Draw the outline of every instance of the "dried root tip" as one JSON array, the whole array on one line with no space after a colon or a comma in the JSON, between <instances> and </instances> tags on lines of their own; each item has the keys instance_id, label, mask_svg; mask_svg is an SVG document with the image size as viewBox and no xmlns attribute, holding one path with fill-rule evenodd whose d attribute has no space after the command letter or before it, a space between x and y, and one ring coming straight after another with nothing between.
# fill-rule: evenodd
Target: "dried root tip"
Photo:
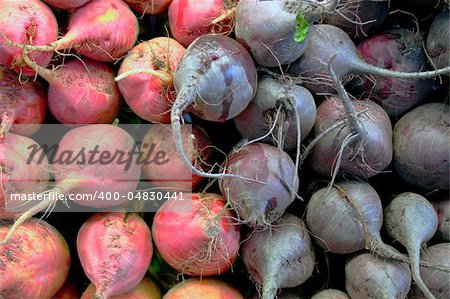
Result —
<instances>
[{"instance_id":1,"label":"dried root tip","mask_svg":"<svg viewBox=\"0 0 450 299\"><path fill-rule=\"evenodd\" d=\"M129 76L137 74L143 74L143 73L151 75L156 77L162 81L166 84L171 84L172 82L172 76L150 69L134 69L125 72L116 77L115 80L117 82Z\"/></svg>"}]
</instances>

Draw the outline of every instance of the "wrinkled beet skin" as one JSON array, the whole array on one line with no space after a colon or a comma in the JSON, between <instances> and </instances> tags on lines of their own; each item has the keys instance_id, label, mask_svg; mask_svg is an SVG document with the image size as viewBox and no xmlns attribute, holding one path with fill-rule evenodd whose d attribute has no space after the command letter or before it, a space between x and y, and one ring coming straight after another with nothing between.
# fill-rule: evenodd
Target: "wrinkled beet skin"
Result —
<instances>
[{"instance_id":1,"label":"wrinkled beet skin","mask_svg":"<svg viewBox=\"0 0 450 299\"><path fill-rule=\"evenodd\" d=\"M76 244L79 258L85 274L96 287L98 298L107 298L125 293L136 287L143 278L146 273L152 257L153 252L153 248L150 229L142 218L135 214L131 214L127 216L123 213L97 213L85 222L78 232Z\"/></svg>"},{"instance_id":2,"label":"wrinkled beet skin","mask_svg":"<svg viewBox=\"0 0 450 299\"><path fill-rule=\"evenodd\" d=\"M221 195L209 193L183 193L184 200L171 200L163 203L154 218L152 229L153 238L156 246L163 259L177 271L186 275L199 276L203 277L223 274L231 267L237 256L240 243L240 226L233 220L236 216L231 209L224 209L226 201Z\"/></svg>"},{"instance_id":3,"label":"wrinkled beet skin","mask_svg":"<svg viewBox=\"0 0 450 299\"><path fill-rule=\"evenodd\" d=\"M67 243L59 232L52 226L41 219L33 218L18 227L8 244L0 246L0 265L0 297L11 299L24 299L51 298L65 282L68 274L71 260ZM4 238L8 231L7 225L0 227L0 240Z\"/></svg>"},{"instance_id":4,"label":"wrinkled beet skin","mask_svg":"<svg viewBox=\"0 0 450 299\"><path fill-rule=\"evenodd\" d=\"M363 60L368 63L383 68L398 71L411 72L428 70L427 59L423 49L421 37L415 33L403 28L391 29L382 33L371 37L362 42L357 48L360 55ZM361 87L365 94L382 106L390 116L400 116L412 107L424 101L429 92L432 90L434 83L432 79L403 79L375 76L366 76L362 78Z\"/></svg>"},{"instance_id":5,"label":"wrinkled beet skin","mask_svg":"<svg viewBox=\"0 0 450 299\"><path fill-rule=\"evenodd\" d=\"M27 43L35 45L46 45L56 40L58 36L58 26L56 18L51 10L45 4L38 0L32 0L23 2L15 0L2 0L0 3L0 64L12 69L18 73L31 76L35 74L34 70L27 66L23 60L22 53L22 49L14 46L10 46L5 44L7 42L3 36L12 41L20 44ZM42 52L32 51L29 55L30 59L39 65L45 67L50 61L53 55L53 52Z\"/></svg>"},{"instance_id":6,"label":"wrinkled beet skin","mask_svg":"<svg viewBox=\"0 0 450 299\"><path fill-rule=\"evenodd\" d=\"M223 299L243 299L243 297L234 287L223 281L216 279L204 279L200 280L195 278L191 278L183 281L179 283L174 286L164 295L164 299L186 299L186 294L189 294L189 298L204 299L218 298Z\"/></svg>"},{"instance_id":7,"label":"wrinkled beet skin","mask_svg":"<svg viewBox=\"0 0 450 299\"><path fill-rule=\"evenodd\" d=\"M449 190L450 163L449 165L450 150L449 146L450 142L450 136L447 131L450 125L450 114L448 104L432 103L428 103L416 108L403 116L397 123L394 128L393 142L394 148L394 156L393 160L395 168L400 177L407 182L418 187L429 190L437 189L444 190Z\"/></svg>"},{"instance_id":8,"label":"wrinkled beet skin","mask_svg":"<svg viewBox=\"0 0 450 299\"><path fill-rule=\"evenodd\" d=\"M172 84L167 84L161 81L160 79L149 74L142 73L126 77L117 83L121 93L129 106L138 116L148 121L156 123L170 123L170 109L172 104L176 97L176 93ZM170 77L175 69L185 50L183 46L173 39L165 37L158 37L148 41L141 43L133 48L122 62L119 70L118 75L134 69L150 69L155 70ZM170 71L165 70L168 67Z\"/></svg>"},{"instance_id":9,"label":"wrinkled beet skin","mask_svg":"<svg viewBox=\"0 0 450 299\"><path fill-rule=\"evenodd\" d=\"M19 76L17 73L0 66L0 122L2 119L2 113L7 110L12 111L15 115L14 123L16 124L11 127L10 132L16 134L27 136L30 136L38 130L45 119L47 106L47 96L43 85L36 81L21 83L19 81Z\"/></svg>"},{"instance_id":10,"label":"wrinkled beet skin","mask_svg":"<svg viewBox=\"0 0 450 299\"><path fill-rule=\"evenodd\" d=\"M175 89L179 92L184 87L189 86L194 89L195 95L195 103L192 107L192 112L198 116L206 120L222 122L233 118L243 111L247 106L256 93L257 83L257 71L253 60L251 56L243 46L233 39L225 36L209 34L200 37L187 48L174 73L174 83Z\"/></svg>"},{"instance_id":11,"label":"wrinkled beet skin","mask_svg":"<svg viewBox=\"0 0 450 299\"><path fill-rule=\"evenodd\" d=\"M253 179L260 182L254 182L231 178L219 179L219 185L221 192L231 205L237 212L238 216L251 227L263 227L269 225L280 217L293 200L291 192L285 185L285 182L289 185L293 192L297 191L299 182L298 177L295 172L295 165L289 156L284 152L273 146L261 143L254 143L244 147L238 151L229 155L225 166L228 172L247 178ZM284 174L285 181L282 178L281 172ZM280 171L280 161L282 172Z\"/></svg>"},{"instance_id":12,"label":"wrinkled beet skin","mask_svg":"<svg viewBox=\"0 0 450 299\"><path fill-rule=\"evenodd\" d=\"M387 168L392 159L392 132L391 123L386 113L380 106L369 100L359 100L351 102L357 112L368 110L358 117L362 126L366 132L363 137L364 142L363 149L358 147L355 149L353 143L346 146L343 152L339 173L344 174L348 174L362 178L368 178L373 176ZM323 137L313 149L309 161L311 166L316 173L325 176L331 176L335 161L344 139L350 132L348 125L343 128L338 128L334 130L329 134ZM324 101L318 108L314 131L316 136L337 122L345 119L345 114L342 102L340 99L333 97Z\"/></svg>"},{"instance_id":13,"label":"wrinkled beet skin","mask_svg":"<svg viewBox=\"0 0 450 299\"><path fill-rule=\"evenodd\" d=\"M71 125L112 123L118 114L121 106L121 99L119 90L114 80L115 74L113 68L107 64L84 58L82 63L78 59L74 59L67 62L50 77L45 78L50 84L48 91L48 104L51 112L61 123Z\"/></svg>"}]
</instances>

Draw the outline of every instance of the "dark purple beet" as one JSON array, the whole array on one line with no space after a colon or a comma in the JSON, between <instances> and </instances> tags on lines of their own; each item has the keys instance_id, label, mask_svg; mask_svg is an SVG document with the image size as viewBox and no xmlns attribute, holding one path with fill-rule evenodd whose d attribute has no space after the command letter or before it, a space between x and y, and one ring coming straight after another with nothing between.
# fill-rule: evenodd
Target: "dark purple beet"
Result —
<instances>
[{"instance_id":1,"label":"dark purple beet","mask_svg":"<svg viewBox=\"0 0 450 299\"><path fill-rule=\"evenodd\" d=\"M355 38L367 36L369 32L380 27L386 18L388 10L388 1L353 0L341 0L337 6L336 11L331 14L324 17L324 23L334 25L344 30L350 37Z\"/></svg>"},{"instance_id":2,"label":"dark purple beet","mask_svg":"<svg viewBox=\"0 0 450 299\"><path fill-rule=\"evenodd\" d=\"M393 160L395 168L400 177L409 183L420 188L431 190L436 189L445 190L449 190L450 148L450 136L449 132L450 122L450 113L448 104L430 103L421 106L407 113L399 120L395 126L393 136L394 155Z\"/></svg>"},{"instance_id":3,"label":"dark purple beet","mask_svg":"<svg viewBox=\"0 0 450 299\"><path fill-rule=\"evenodd\" d=\"M415 72L428 69L427 58L423 48L423 42L422 38L419 34L403 28L394 28L371 37L360 44L357 49L362 59L366 62L379 67L395 71L410 72ZM433 87L434 83L431 79L406 79L366 75L361 78L361 87L363 94L381 105L390 116L399 116L412 107L424 101Z\"/></svg>"},{"instance_id":4,"label":"dark purple beet","mask_svg":"<svg viewBox=\"0 0 450 299\"><path fill-rule=\"evenodd\" d=\"M430 57L437 68L441 68L450 65L450 36L449 32L450 24L450 13L448 9L447 9L436 16L428 32L428 36L426 42L426 48Z\"/></svg>"},{"instance_id":5,"label":"dark purple beet","mask_svg":"<svg viewBox=\"0 0 450 299\"><path fill-rule=\"evenodd\" d=\"M261 143L255 143L245 146L229 155L226 161L225 167L228 172L247 178L253 179L253 181L234 178L220 178L218 182L222 194L236 211L237 215L248 225L254 227L267 227L281 216L294 198L293 193L297 192L299 180L297 174L296 167L291 159L287 154L276 147Z\"/></svg>"}]
</instances>

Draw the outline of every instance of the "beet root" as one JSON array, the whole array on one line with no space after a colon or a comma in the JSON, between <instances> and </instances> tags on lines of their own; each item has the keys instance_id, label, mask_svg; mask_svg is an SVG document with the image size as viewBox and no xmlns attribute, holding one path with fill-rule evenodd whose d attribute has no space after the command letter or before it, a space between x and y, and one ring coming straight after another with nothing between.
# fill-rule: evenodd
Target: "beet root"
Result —
<instances>
[{"instance_id":1,"label":"beet root","mask_svg":"<svg viewBox=\"0 0 450 299\"><path fill-rule=\"evenodd\" d=\"M312 149L310 160L310 165L315 172L321 175L335 177L339 174L345 175L350 175L362 178L369 178L383 171L391 162L393 153L392 146L392 131L390 119L386 113L380 106L369 100L364 101L360 100L351 101L357 114L358 124L362 132L362 136L353 131L352 126L347 124L344 106L345 102L338 98L333 97L326 100L318 107L314 130L318 140Z\"/></svg>"},{"instance_id":2,"label":"beet root","mask_svg":"<svg viewBox=\"0 0 450 299\"><path fill-rule=\"evenodd\" d=\"M240 239L240 227L235 221L235 214L231 209L227 208L226 203L222 196L210 193L191 194L183 193L183 200L172 200L164 202L155 216L152 227L153 238L156 246L163 259L173 268L183 274L203 277L222 274L230 268L237 256Z\"/></svg>"},{"instance_id":3,"label":"beet root","mask_svg":"<svg viewBox=\"0 0 450 299\"><path fill-rule=\"evenodd\" d=\"M445 200L436 202L433 202L433 206L435 207L438 217L438 226L437 237L447 242L450 242L450 199Z\"/></svg>"},{"instance_id":4,"label":"beet root","mask_svg":"<svg viewBox=\"0 0 450 299\"><path fill-rule=\"evenodd\" d=\"M223 178L219 179L219 186L222 194L236 211L237 215L245 223L252 227L268 227L284 213L286 209L293 201L299 185L299 181L296 169L294 164L290 157L283 151L273 146L261 143L254 143L245 146L228 156L225 166L226 171L247 178L254 179L250 180L231 178Z\"/></svg>"},{"instance_id":5,"label":"beet root","mask_svg":"<svg viewBox=\"0 0 450 299\"><path fill-rule=\"evenodd\" d=\"M428 32L426 43L426 47L427 51L433 62L435 67L442 68L450 65L449 50L450 52L450 36L445 28L450 28L450 12L448 8L447 10L443 11L436 16Z\"/></svg>"},{"instance_id":6,"label":"beet root","mask_svg":"<svg viewBox=\"0 0 450 299\"><path fill-rule=\"evenodd\" d=\"M450 185L449 179L450 171L450 164L449 160L450 152L450 134L448 134L448 129L450 125L450 112L448 104L433 103L429 103L414 109L403 116L396 124L394 128L393 139L394 154L393 159L395 168L400 177L410 184L424 189L431 190L435 189L448 190Z\"/></svg>"},{"instance_id":7,"label":"beet root","mask_svg":"<svg viewBox=\"0 0 450 299\"><path fill-rule=\"evenodd\" d=\"M273 230L255 231L251 235L243 244L242 253L244 263L248 272L257 285L262 286L261 298L266 299L275 299L278 288L288 288L298 286L307 280L311 275L314 269L315 263L315 256L311 241L305 225L302 220L291 214L286 213L275 223Z\"/></svg>"},{"instance_id":8,"label":"beet root","mask_svg":"<svg viewBox=\"0 0 450 299\"><path fill-rule=\"evenodd\" d=\"M431 239L434 235L437 229L438 223L438 219L437 214L433 206L425 198L415 193L407 192L399 195L394 198L385 210L384 223L387 231L390 236L402 244L406 248L409 253L412 277L420 289L424 294L426 298L431 299L435 298L423 281L420 275L419 265L420 261L420 251L424 243Z\"/></svg>"},{"instance_id":9,"label":"beet root","mask_svg":"<svg viewBox=\"0 0 450 299\"><path fill-rule=\"evenodd\" d=\"M16 233L8 244L4 245L0 245L0 265L0 297L11 299L22 299L51 298L65 282L69 271L70 261L70 257L68 245L62 236L53 226L42 220L32 218L18 227ZM8 230L7 226L0 226L0 238L4 238Z\"/></svg>"},{"instance_id":10,"label":"beet root","mask_svg":"<svg viewBox=\"0 0 450 299\"><path fill-rule=\"evenodd\" d=\"M350 299L350 297L345 293L339 290L335 289L325 289L315 294L311 299Z\"/></svg>"},{"instance_id":11,"label":"beet root","mask_svg":"<svg viewBox=\"0 0 450 299\"><path fill-rule=\"evenodd\" d=\"M161 291L157 284L148 278L144 278L137 286L128 292L121 295L110 297L112 299L162 299ZM95 295L96 291L94 284L91 283L88 287L83 293L80 299L95 299Z\"/></svg>"},{"instance_id":12,"label":"beet root","mask_svg":"<svg viewBox=\"0 0 450 299\"><path fill-rule=\"evenodd\" d=\"M81 264L86 275L95 286L96 290L94 298L99 299L104 299L130 291L139 284L147 271L153 253L153 249L150 230L142 218L135 214L127 215L124 213L97 213L85 222L78 232L77 241L77 249Z\"/></svg>"},{"instance_id":13,"label":"beet root","mask_svg":"<svg viewBox=\"0 0 450 299\"><path fill-rule=\"evenodd\" d=\"M370 253L364 253L350 259L345 266L346 288L349 295L352 299L391 298L406 299L411 286L411 275L409 267L405 264L395 261L385 259Z\"/></svg>"}]
</instances>

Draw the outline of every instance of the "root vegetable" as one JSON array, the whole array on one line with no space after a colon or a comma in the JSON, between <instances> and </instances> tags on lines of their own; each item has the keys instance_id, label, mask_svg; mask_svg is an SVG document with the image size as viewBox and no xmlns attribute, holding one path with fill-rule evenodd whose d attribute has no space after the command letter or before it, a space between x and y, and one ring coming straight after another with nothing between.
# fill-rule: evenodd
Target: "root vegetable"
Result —
<instances>
[{"instance_id":1,"label":"root vegetable","mask_svg":"<svg viewBox=\"0 0 450 299\"><path fill-rule=\"evenodd\" d=\"M433 205L437 213L438 217L438 229L437 234L439 238L449 243L450 239L450 199L449 199L437 202L433 202Z\"/></svg>"},{"instance_id":2,"label":"root vegetable","mask_svg":"<svg viewBox=\"0 0 450 299\"><path fill-rule=\"evenodd\" d=\"M39 82L32 82L20 83L18 74L4 67L0 66L0 136L9 131L20 135L29 136L36 132L44 121L46 115L47 99L44 88Z\"/></svg>"},{"instance_id":3,"label":"root vegetable","mask_svg":"<svg viewBox=\"0 0 450 299\"><path fill-rule=\"evenodd\" d=\"M38 0L31 0L26 2L14 0L0 0L0 65L10 68L19 73L27 75L34 75L33 71L24 61L22 55L22 49L11 42L20 44L41 45L45 45L57 40L58 34L58 26L56 18L52 11L42 2ZM30 58L38 64L43 67L47 66L53 56L53 52L46 52L34 51L30 53Z\"/></svg>"},{"instance_id":4,"label":"root vegetable","mask_svg":"<svg viewBox=\"0 0 450 299\"><path fill-rule=\"evenodd\" d=\"M420 275L419 267L420 259L420 252L423 245L434 236L438 225L438 218L435 210L432 205L428 202L426 198L414 193L406 192L395 197L387 207L384 214L384 223L387 233L393 238L404 246L407 250L409 255L411 268L412 278L424 294L426 298L431 299L435 298L423 281Z\"/></svg>"},{"instance_id":5,"label":"root vegetable","mask_svg":"<svg viewBox=\"0 0 450 299\"><path fill-rule=\"evenodd\" d=\"M268 227L282 215L286 209L293 201L299 185L299 180L296 168L290 157L283 151L273 146L261 143L254 143L245 146L229 155L224 166L227 172L247 178L254 179L253 181L249 180L232 178L219 178L219 185L221 192L243 222L252 227Z\"/></svg>"},{"instance_id":6,"label":"root vegetable","mask_svg":"<svg viewBox=\"0 0 450 299\"><path fill-rule=\"evenodd\" d=\"M172 0L169 7L168 13L170 28L173 35L176 40L186 47L190 45L194 40L203 35L213 33L227 35L233 31L233 23L235 0Z\"/></svg>"},{"instance_id":7,"label":"root vegetable","mask_svg":"<svg viewBox=\"0 0 450 299\"><path fill-rule=\"evenodd\" d=\"M127 216L123 213L98 213L85 222L78 232L77 241L77 248L80 261L86 275L94 285L96 290L94 298L99 299L104 299L129 292L138 285L146 273L152 257L153 251L150 229L141 217L135 214L131 214Z\"/></svg>"},{"instance_id":8,"label":"root vegetable","mask_svg":"<svg viewBox=\"0 0 450 299\"><path fill-rule=\"evenodd\" d=\"M42 77L50 84L47 96L49 108L52 113L61 123L71 125L83 124L110 123L115 119L121 106L121 100L119 90L114 80L114 71L109 65L88 59L84 59L82 62L77 59L70 60L55 71L43 68L28 59L27 55L24 56L25 61Z\"/></svg>"},{"instance_id":9,"label":"root vegetable","mask_svg":"<svg viewBox=\"0 0 450 299\"><path fill-rule=\"evenodd\" d=\"M449 179L450 163L449 165L450 147L449 149L450 139L449 129L450 123L450 114L448 104L433 103L429 103L414 109L403 116L394 127L393 142L394 151L393 160L395 168L400 177L407 182L421 188L430 190L435 189L448 190L450 185Z\"/></svg>"},{"instance_id":10,"label":"root vegetable","mask_svg":"<svg viewBox=\"0 0 450 299\"><path fill-rule=\"evenodd\" d=\"M409 268L407 265L399 262L385 259L370 253L364 253L351 258L345 266L346 288L351 299L388 298L406 299L411 286L411 276Z\"/></svg>"},{"instance_id":11,"label":"root vegetable","mask_svg":"<svg viewBox=\"0 0 450 299\"><path fill-rule=\"evenodd\" d=\"M33 147L38 147L38 144L30 138L19 135L8 133L0 144L0 211L0 219L14 219L17 215L17 213L29 207L37 204L36 201L27 202L22 200L15 200L11 195L16 194L21 196L36 193L40 193L48 188L48 182L50 178L49 171L49 163L47 157L43 156L41 161L39 155L31 157Z\"/></svg>"},{"instance_id":12,"label":"root vegetable","mask_svg":"<svg viewBox=\"0 0 450 299\"><path fill-rule=\"evenodd\" d=\"M334 12L324 17L324 23L336 26L344 30L350 37L355 38L364 37L373 30L378 28L383 24L388 12L388 1L354 0L340 0Z\"/></svg>"},{"instance_id":13,"label":"root vegetable","mask_svg":"<svg viewBox=\"0 0 450 299\"><path fill-rule=\"evenodd\" d=\"M145 277L135 288L128 292L121 295L113 296L109 299L161 299L161 292L158 286L151 280ZM94 285L90 284L86 290L82 293L81 299L95 299L94 297L96 290Z\"/></svg>"},{"instance_id":14,"label":"root vegetable","mask_svg":"<svg viewBox=\"0 0 450 299\"><path fill-rule=\"evenodd\" d=\"M450 12L448 8L447 10L443 11L436 16L428 32L426 43L426 48L431 59L435 67L442 68L450 65L449 51L450 49L450 37L449 32L445 29L450 27Z\"/></svg>"},{"instance_id":15,"label":"root vegetable","mask_svg":"<svg viewBox=\"0 0 450 299\"><path fill-rule=\"evenodd\" d=\"M185 50L183 46L173 39L165 37L158 37L142 43L133 48L124 59L119 70L118 75L115 80L118 81L118 86L125 100L132 110L140 117L148 121L158 123L170 123L170 112L171 106L177 96L172 83L172 73L178 65L179 61Z\"/></svg>"},{"instance_id":16,"label":"root vegetable","mask_svg":"<svg viewBox=\"0 0 450 299\"><path fill-rule=\"evenodd\" d=\"M183 191L188 192L195 190L203 178L193 174L184 164L181 160L176 150L170 125L153 125L147 132L142 141L141 151L144 158L152 151L165 153L164 163L152 163L144 164L142 168L145 178L156 188L165 190L169 192ZM208 167L212 152L211 148L212 144L210 139L206 132L200 126L182 126L183 146L185 151L190 158L190 160L194 166L202 170Z\"/></svg>"},{"instance_id":17,"label":"root vegetable","mask_svg":"<svg viewBox=\"0 0 450 299\"><path fill-rule=\"evenodd\" d=\"M421 267L420 274L425 284L436 298L437 299L445 299L450 297L450 287L449 283L450 279L450 274L437 270L425 268ZM450 243L441 243L430 246L423 251L422 260L425 261L450 267L449 259L448 258L450 254ZM422 299L426 298L420 290L415 286L410 298L413 299Z\"/></svg>"},{"instance_id":18,"label":"root vegetable","mask_svg":"<svg viewBox=\"0 0 450 299\"><path fill-rule=\"evenodd\" d=\"M198 38L187 48L174 74L174 85L178 93L177 98L172 107L171 114L171 120L176 148L183 161L191 170L196 175L214 178L228 176L234 177L232 174L210 174L199 171L190 163L182 148L180 119L183 111L190 107L193 113L206 120L222 122L230 119L236 116L244 110L252 99L256 91L257 79L257 72L253 61L250 55L243 46L231 38L221 35L208 34Z\"/></svg>"},{"instance_id":19,"label":"root vegetable","mask_svg":"<svg viewBox=\"0 0 450 299\"><path fill-rule=\"evenodd\" d=\"M1 255L0 256L0 297L11 299L33 299L37 298L50 299L64 283L68 274L70 263L70 258L69 249L65 240L57 230L46 222L38 219L32 218L18 227L16 233L8 244L0 246ZM8 226L0 226L0 238L4 238L8 231Z\"/></svg>"},{"instance_id":20,"label":"root vegetable","mask_svg":"<svg viewBox=\"0 0 450 299\"><path fill-rule=\"evenodd\" d=\"M223 281L216 279L197 279L191 278L181 282L176 285L167 292L163 297L163 299L183 299L187 298L206 299L214 298L229 299L243 299L243 297L234 287Z\"/></svg>"},{"instance_id":21,"label":"root vegetable","mask_svg":"<svg viewBox=\"0 0 450 299\"><path fill-rule=\"evenodd\" d=\"M127 197L128 193L134 191L140 178L141 168L134 158L135 149L135 143L132 137L124 130L118 127L104 124L106 125L90 125L74 128L64 135L52 160L52 171L55 177L56 184L53 189L45 191L45 193L60 193L64 194L77 193L93 196L98 193L115 193L119 194L119 200L110 201L106 200L82 200L75 203L96 208L112 207L123 204ZM40 211L51 207L57 203L57 197L43 200L25 212L21 214L0 244L6 244L14 233L15 229L22 223ZM37 152L33 154L33 158L40 159L42 147ZM103 155L101 161L98 155Z\"/></svg>"},{"instance_id":22,"label":"root vegetable","mask_svg":"<svg viewBox=\"0 0 450 299\"><path fill-rule=\"evenodd\" d=\"M258 139L264 136L268 136L262 140L269 140L273 143L283 144L284 150L289 150L297 147L298 138L305 139L313 127L316 116L316 105L310 92L305 88L295 84L287 79L268 77L264 77L259 80L256 95L245 110L234 119L236 127L242 136L251 140ZM300 128L301 135L297 137L297 132ZM282 136L278 139L279 134L280 130ZM272 132L271 128L275 126Z\"/></svg>"},{"instance_id":23,"label":"root vegetable","mask_svg":"<svg viewBox=\"0 0 450 299\"><path fill-rule=\"evenodd\" d=\"M357 125L363 135L353 132L352 123L348 124L344 107L345 103L339 98L331 97L322 102L318 108L314 129L317 141L312 149L310 160L310 165L315 172L321 175L335 178L338 174L343 175L350 175L362 178L369 178L381 172L388 167L392 159L393 150L392 147L392 131L390 119L386 113L380 106L369 100L356 100L351 102L357 114Z\"/></svg>"},{"instance_id":24,"label":"root vegetable","mask_svg":"<svg viewBox=\"0 0 450 299\"><path fill-rule=\"evenodd\" d=\"M286 213L274 225L274 230L255 231L251 235L243 244L242 253L244 264L252 279L260 286L262 286L261 299L275 299L278 288L288 288L298 286L307 280L311 275L314 269L315 263L315 256L311 241L305 225L300 219L293 215Z\"/></svg>"},{"instance_id":25,"label":"root vegetable","mask_svg":"<svg viewBox=\"0 0 450 299\"><path fill-rule=\"evenodd\" d=\"M415 72L409 73L401 72L380 68L362 61L358 54L355 46L349 36L341 29L332 25L324 24L320 24L310 28L311 36L307 48L300 58L289 67L289 72L294 75L298 75L302 80L305 87L309 89L312 93L334 93L334 90L328 69L330 65L336 72L338 78L345 81L348 75L353 73L362 74L369 74L387 77L392 77L406 79L421 79L433 77L443 74L450 73L450 66L434 71Z\"/></svg>"},{"instance_id":26,"label":"root vegetable","mask_svg":"<svg viewBox=\"0 0 450 299\"><path fill-rule=\"evenodd\" d=\"M71 15L69 19L68 30L63 37L44 46L27 46L27 49L43 51L60 51L74 49L79 53L84 56L97 61L106 62L110 62L118 60L130 50L136 42L139 29L138 26L138 20L127 4L121 0L92 0L83 6L75 10Z\"/></svg>"},{"instance_id":27,"label":"root vegetable","mask_svg":"<svg viewBox=\"0 0 450 299\"><path fill-rule=\"evenodd\" d=\"M427 58L423 48L423 39L419 33L413 32L404 28L394 28L382 32L363 41L357 48L361 58L366 62L378 67L391 70L405 72L416 72L428 69ZM403 114L411 108L424 101L434 86L434 82L429 79L407 79L373 76L363 76L359 84L365 95L380 104L387 112L391 116L399 116Z\"/></svg>"},{"instance_id":28,"label":"root vegetable","mask_svg":"<svg viewBox=\"0 0 450 299\"><path fill-rule=\"evenodd\" d=\"M235 215L227 206L222 196L210 193L198 194L183 193L183 200L170 200L163 203L154 218L152 229L152 233L155 244L163 259L172 267L183 274L202 277L221 274L227 271L232 265L238 254L240 238L239 225L234 221Z\"/></svg>"},{"instance_id":29,"label":"root vegetable","mask_svg":"<svg viewBox=\"0 0 450 299\"><path fill-rule=\"evenodd\" d=\"M407 261L406 257L393 250L383 242L380 235L383 219L383 213L380 198L375 190L368 183L352 181L335 184L330 187L320 189L313 194L307 205L306 217L306 221L312 235L316 236L316 241L318 245L324 249L333 253L344 254L353 253L365 248L385 258ZM322 220L327 218L327 222Z\"/></svg>"}]
</instances>

